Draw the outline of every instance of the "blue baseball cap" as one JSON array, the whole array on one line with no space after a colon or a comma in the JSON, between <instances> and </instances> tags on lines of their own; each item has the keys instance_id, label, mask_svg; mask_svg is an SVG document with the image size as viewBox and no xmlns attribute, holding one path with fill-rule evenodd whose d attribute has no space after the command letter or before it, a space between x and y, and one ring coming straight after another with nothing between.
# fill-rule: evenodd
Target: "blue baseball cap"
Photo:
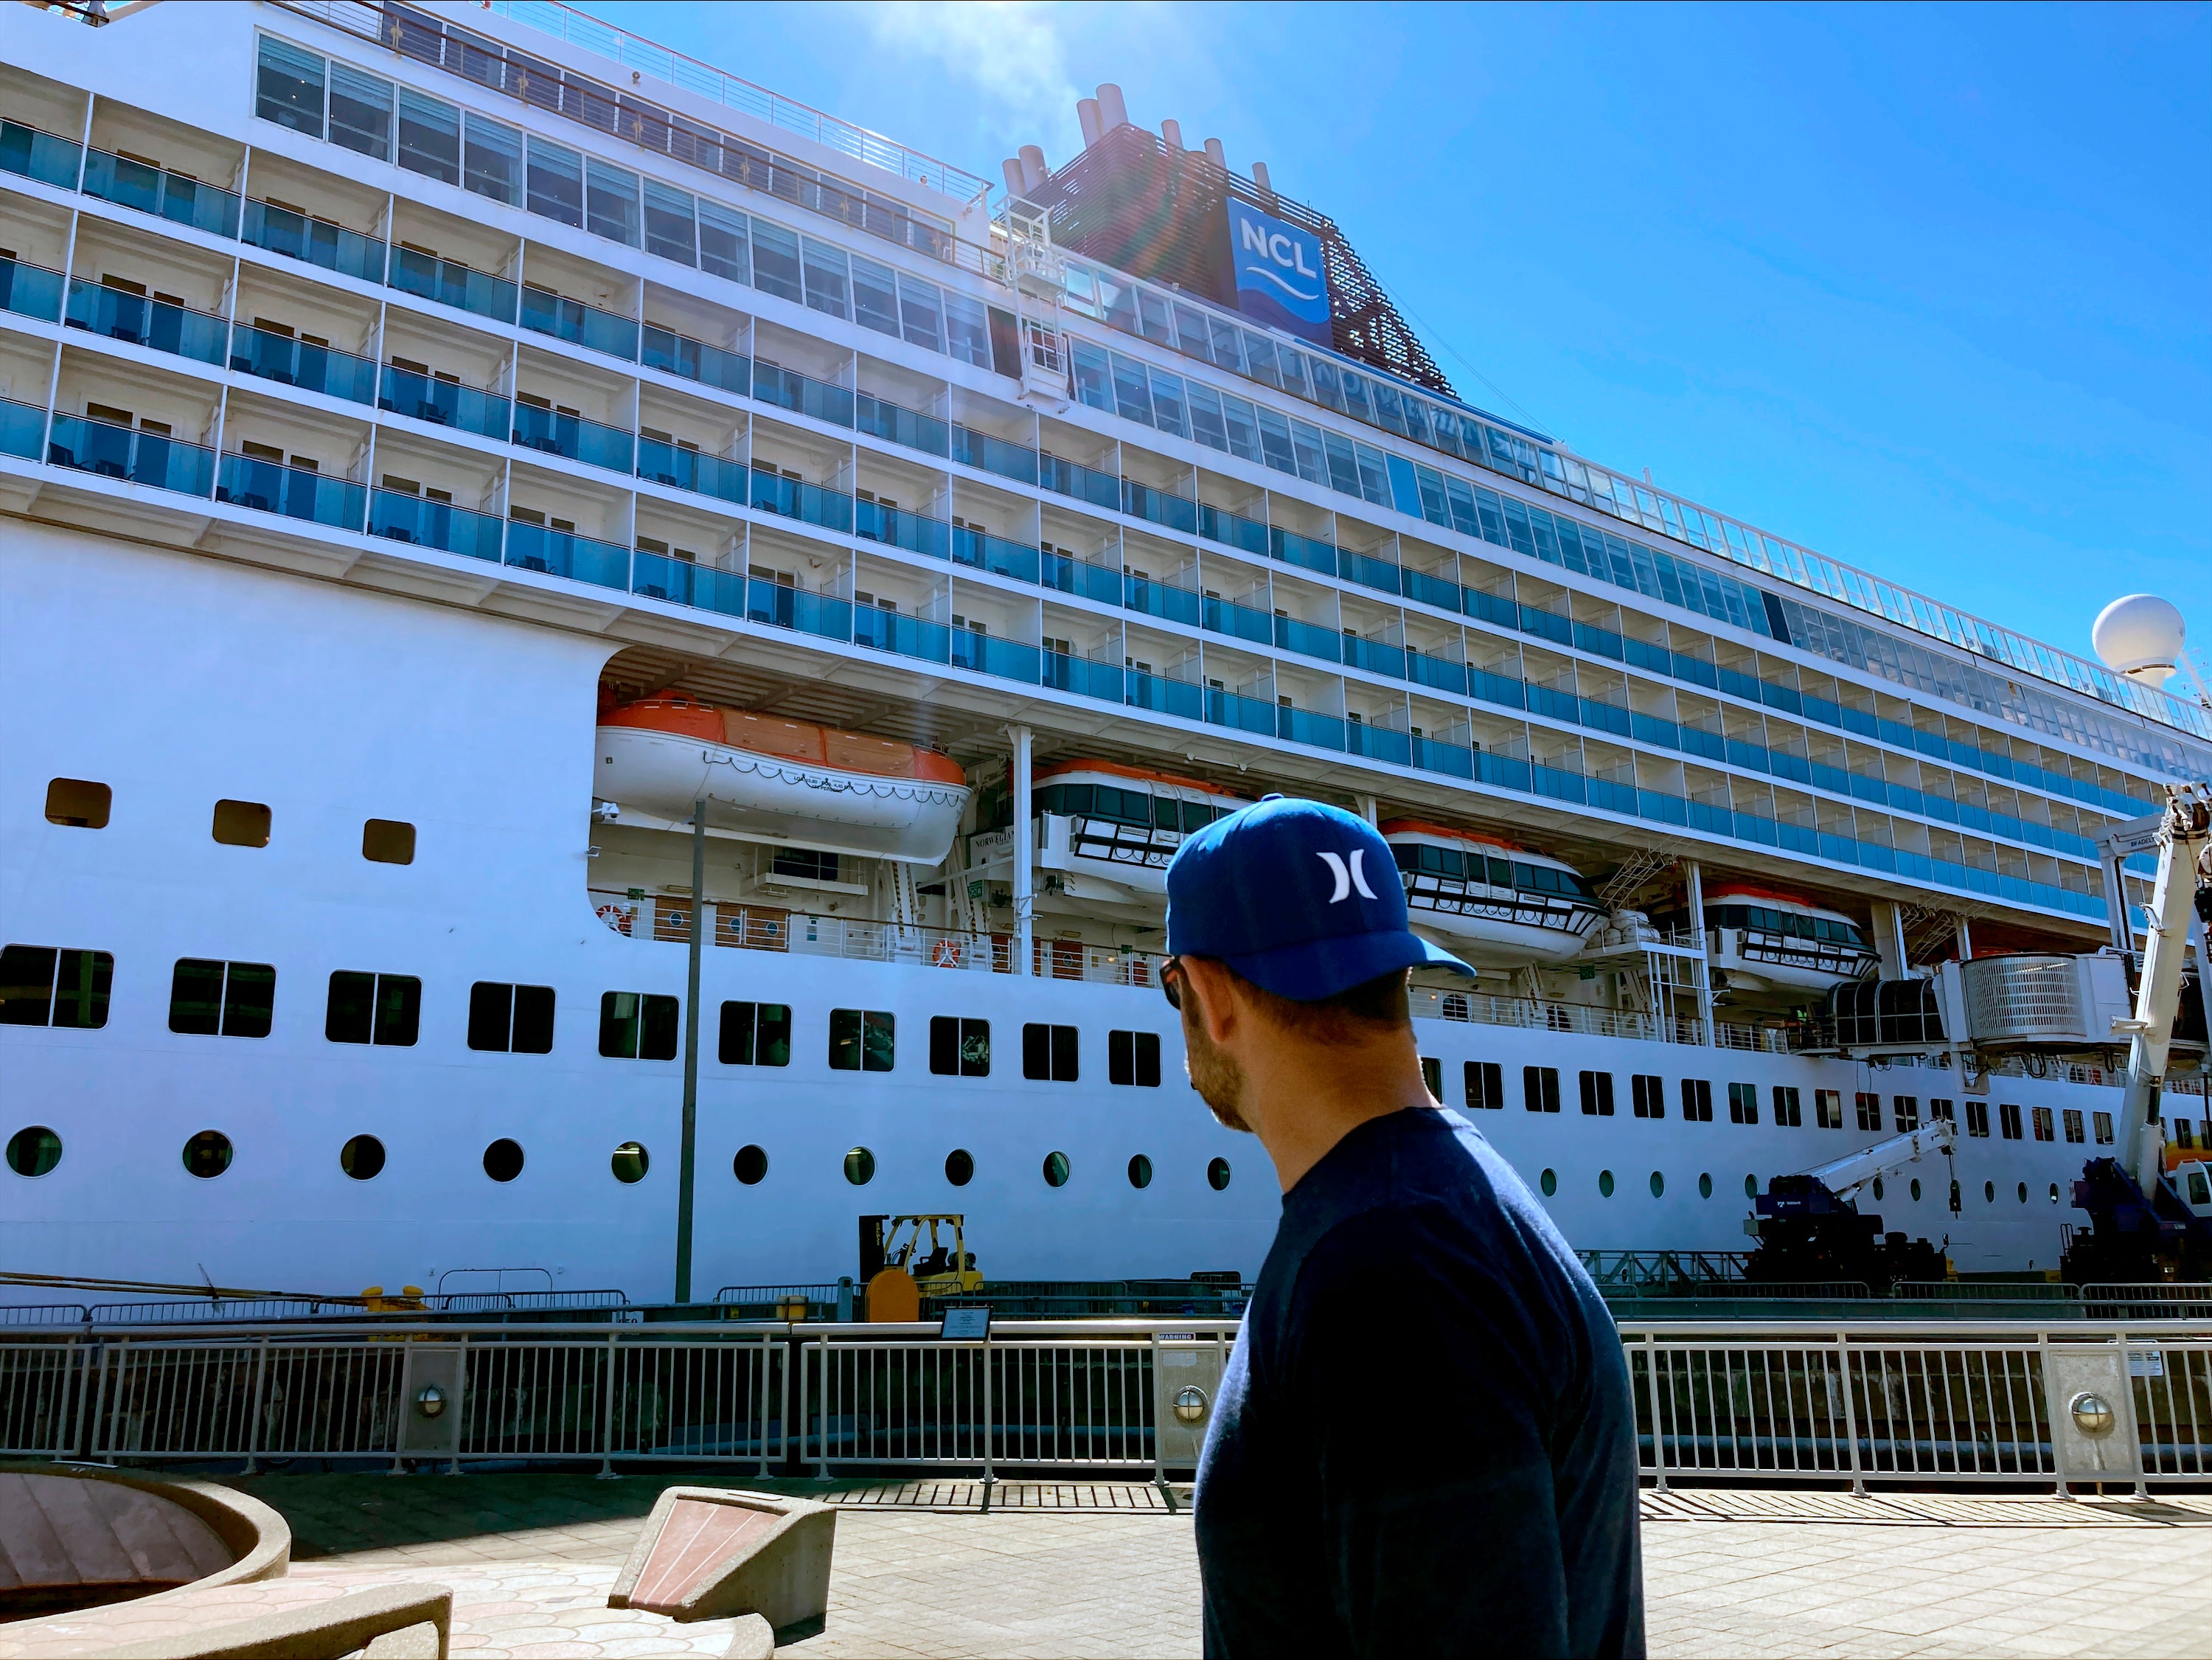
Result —
<instances>
[{"instance_id":1,"label":"blue baseball cap","mask_svg":"<svg viewBox=\"0 0 2212 1660\"><path fill-rule=\"evenodd\" d=\"M1168 867L1168 951L1222 960L1239 976L1275 995L1302 1002L1325 1000L1395 970L1429 965L1473 976L1472 967L1412 933L1401 882L1389 847L1372 824L1324 803L1272 794L1188 836Z\"/></svg>"}]
</instances>

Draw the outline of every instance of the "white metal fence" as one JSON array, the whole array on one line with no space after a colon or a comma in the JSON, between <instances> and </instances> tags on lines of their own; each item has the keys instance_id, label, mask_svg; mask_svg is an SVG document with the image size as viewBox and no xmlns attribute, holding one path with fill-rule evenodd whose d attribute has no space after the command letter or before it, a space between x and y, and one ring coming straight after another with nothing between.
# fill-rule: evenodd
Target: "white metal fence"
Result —
<instances>
[{"instance_id":1,"label":"white metal fence","mask_svg":"<svg viewBox=\"0 0 2212 1660\"><path fill-rule=\"evenodd\" d=\"M605 1328L380 1324L366 1330L100 1329L27 1333L0 1347L0 1456L246 1464L306 1458L460 1465L653 1462L742 1465L762 1474L1054 1469L1165 1475L1192 1465L1236 1323L1185 1319L1003 1322L983 1341L945 1340L932 1327L734 1322ZM1659 1484L1705 1481L2145 1484L2212 1480L2212 1320L2050 1323L2031 1319L1953 1322L1628 1321L1620 1330L1634 1395L1642 1469Z\"/></svg>"}]
</instances>

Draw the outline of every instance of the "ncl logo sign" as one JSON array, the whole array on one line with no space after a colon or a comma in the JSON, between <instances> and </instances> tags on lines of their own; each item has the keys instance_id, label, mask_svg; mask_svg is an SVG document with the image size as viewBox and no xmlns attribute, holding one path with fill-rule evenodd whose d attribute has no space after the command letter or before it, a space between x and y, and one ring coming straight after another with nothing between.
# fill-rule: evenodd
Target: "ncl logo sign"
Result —
<instances>
[{"instance_id":1,"label":"ncl logo sign","mask_svg":"<svg viewBox=\"0 0 2212 1660\"><path fill-rule=\"evenodd\" d=\"M1320 240L1311 234L1231 197L1226 203L1238 308L1254 318L1323 345L1331 345L1330 303Z\"/></svg>"}]
</instances>

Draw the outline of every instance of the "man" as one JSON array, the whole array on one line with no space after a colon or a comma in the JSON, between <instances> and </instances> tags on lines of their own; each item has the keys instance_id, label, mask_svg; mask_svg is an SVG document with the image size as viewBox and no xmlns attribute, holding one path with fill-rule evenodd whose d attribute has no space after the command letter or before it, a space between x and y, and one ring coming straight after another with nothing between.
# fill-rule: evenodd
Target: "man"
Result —
<instances>
[{"instance_id":1,"label":"man","mask_svg":"<svg viewBox=\"0 0 2212 1660\"><path fill-rule=\"evenodd\" d=\"M1223 1124L1255 1134L1272 1158L1285 1195L1282 1217L1222 1383L1200 1459L1195 1508L1207 1655L1224 1660L1321 1652L1404 1657L1472 1654L1642 1656L1644 1650L1634 1415L1622 1349L1602 1300L1540 1206L1479 1130L1428 1094L1408 1014L1408 969L1471 970L1413 934L1389 847L1369 824L1323 804L1271 796L1191 836L1169 869L1167 995L1182 1014L1190 1080Z\"/></svg>"}]
</instances>

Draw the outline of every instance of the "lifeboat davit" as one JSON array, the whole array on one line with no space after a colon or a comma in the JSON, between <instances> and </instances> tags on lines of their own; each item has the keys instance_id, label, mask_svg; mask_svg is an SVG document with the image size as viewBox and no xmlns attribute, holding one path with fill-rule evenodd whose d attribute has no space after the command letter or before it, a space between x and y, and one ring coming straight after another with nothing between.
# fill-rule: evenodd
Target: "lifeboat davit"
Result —
<instances>
[{"instance_id":1,"label":"lifeboat davit","mask_svg":"<svg viewBox=\"0 0 2212 1660\"><path fill-rule=\"evenodd\" d=\"M1776 997L1794 1004L1860 978L1877 962L1877 953L1851 917L1797 894L1741 883L1725 882L1706 885L1703 897L1709 968L1716 971L1715 988L1750 1000Z\"/></svg>"},{"instance_id":2,"label":"lifeboat davit","mask_svg":"<svg viewBox=\"0 0 2212 1660\"><path fill-rule=\"evenodd\" d=\"M1041 824L1036 844L1036 865L1047 874L1042 889L1071 900L1158 905L1164 902L1166 867L1187 835L1251 803L1249 800L1188 778L1114 763L1079 759L1054 763L1037 769L1033 777L1033 806Z\"/></svg>"},{"instance_id":3,"label":"lifeboat davit","mask_svg":"<svg viewBox=\"0 0 2212 1660\"><path fill-rule=\"evenodd\" d=\"M971 794L962 766L941 753L897 741L780 717L716 707L677 695L662 695L612 707L599 715L594 794L642 817L688 824L695 800L706 799L708 826L764 841L925 865L938 865L948 854Z\"/></svg>"},{"instance_id":4,"label":"lifeboat davit","mask_svg":"<svg viewBox=\"0 0 2212 1660\"><path fill-rule=\"evenodd\" d=\"M1416 928L1437 934L1461 954L1495 963L1516 964L1563 961L1577 954L1605 911L1573 866L1547 854L1467 830L1403 818L1385 821L1378 827L1392 850L1406 890L1411 921Z\"/></svg>"}]
</instances>

